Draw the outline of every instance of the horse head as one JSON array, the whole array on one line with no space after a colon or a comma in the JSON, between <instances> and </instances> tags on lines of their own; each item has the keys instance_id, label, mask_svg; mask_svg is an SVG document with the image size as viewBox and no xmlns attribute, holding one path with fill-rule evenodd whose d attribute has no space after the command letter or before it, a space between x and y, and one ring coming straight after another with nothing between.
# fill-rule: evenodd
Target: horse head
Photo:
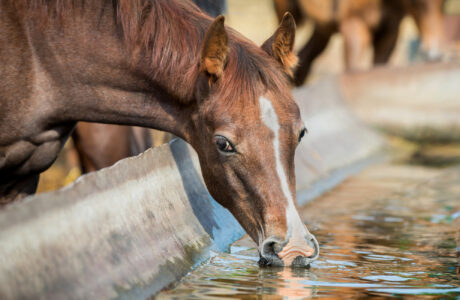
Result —
<instances>
[{"instance_id":1,"label":"horse head","mask_svg":"<svg viewBox=\"0 0 460 300\"><path fill-rule=\"evenodd\" d=\"M295 64L296 58L292 52L295 34L295 23L292 16L287 12L275 33L259 48L224 26L224 20L222 16L216 18L209 28L203 41L196 92L197 106L196 113L191 117L194 134L188 139L199 155L203 176L211 195L234 215L250 236L258 245L261 265L286 266L305 266L318 257L319 249L317 241L302 222L296 207L294 160L296 147L307 132L298 107L291 94L287 75Z\"/></svg>"}]
</instances>

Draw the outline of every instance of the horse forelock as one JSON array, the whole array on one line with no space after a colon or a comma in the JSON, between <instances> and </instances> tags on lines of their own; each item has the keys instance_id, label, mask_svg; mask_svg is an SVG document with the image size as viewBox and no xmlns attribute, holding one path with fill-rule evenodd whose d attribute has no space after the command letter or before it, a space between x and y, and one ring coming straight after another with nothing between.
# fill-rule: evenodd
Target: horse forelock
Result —
<instances>
[{"instance_id":1,"label":"horse forelock","mask_svg":"<svg viewBox=\"0 0 460 300\"><path fill-rule=\"evenodd\" d=\"M244 110L249 105L258 105L258 100L261 95L265 94L269 91L274 94L281 93L289 93L287 77L283 70L277 64L277 62L272 59L262 50L258 47L244 41L240 43L234 43L230 51L228 59L228 63L220 80L216 93L218 97L217 101L221 102L221 106L234 107L238 105Z\"/></svg>"}]
</instances>

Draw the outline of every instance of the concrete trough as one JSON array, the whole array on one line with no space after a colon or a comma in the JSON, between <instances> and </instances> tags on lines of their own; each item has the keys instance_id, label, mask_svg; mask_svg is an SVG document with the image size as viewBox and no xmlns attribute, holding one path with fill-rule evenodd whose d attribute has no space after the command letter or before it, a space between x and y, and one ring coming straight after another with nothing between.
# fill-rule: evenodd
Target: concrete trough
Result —
<instances>
[{"instance_id":1,"label":"concrete trough","mask_svg":"<svg viewBox=\"0 0 460 300\"><path fill-rule=\"evenodd\" d=\"M365 122L390 134L419 142L460 142L460 64L432 63L434 64L423 64L402 68L381 67L370 71L343 75L340 80L341 90L344 99L352 110Z\"/></svg>"},{"instance_id":2,"label":"concrete trough","mask_svg":"<svg viewBox=\"0 0 460 300\"><path fill-rule=\"evenodd\" d=\"M123 160L111 167L83 176L73 184L58 191L34 196L13 204L0 211L0 299L103 299L114 298L123 299L144 298L155 293L179 279L196 266L210 257L212 251L224 251L233 242L245 233L233 216L210 197L203 182L196 153L184 141L176 140L167 145L147 151L139 156ZM358 171L371 161L386 143L382 137L355 119L344 105L337 78L332 78L311 86L293 91L309 131L296 153L296 170L299 203L304 203L337 184L349 175Z\"/></svg>"}]
</instances>

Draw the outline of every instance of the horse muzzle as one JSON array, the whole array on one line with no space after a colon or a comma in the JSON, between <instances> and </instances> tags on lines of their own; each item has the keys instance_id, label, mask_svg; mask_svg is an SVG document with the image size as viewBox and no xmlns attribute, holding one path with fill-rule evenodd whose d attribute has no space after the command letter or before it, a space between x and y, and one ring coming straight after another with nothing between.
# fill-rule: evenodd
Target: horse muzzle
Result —
<instances>
[{"instance_id":1,"label":"horse muzzle","mask_svg":"<svg viewBox=\"0 0 460 300\"><path fill-rule=\"evenodd\" d=\"M319 245L315 237L310 232L301 238L292 238L287 242L283 242L273 237L264 241L261 247L259 265L263 267L273 266L274 267L280 267L284 266L289 267L306 267L319 257Z\"/></svg>"}]
</instances>

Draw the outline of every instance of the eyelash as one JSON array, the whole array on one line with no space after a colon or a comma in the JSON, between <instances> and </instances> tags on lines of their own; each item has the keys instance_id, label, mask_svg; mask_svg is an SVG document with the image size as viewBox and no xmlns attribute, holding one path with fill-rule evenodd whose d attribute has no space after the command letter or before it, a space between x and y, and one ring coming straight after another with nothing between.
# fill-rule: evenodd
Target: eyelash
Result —
<instances>
[{"instance_id":1,"label":"eyelash","mask_svg":"<svg viewBox=\"0 0 460 300\"><path fill-rule=\"evenodd\" d=\"M299 144L300 142L307 132L308 132L306 128L303 128L299 134L298 139Z\"/></svg>"},{"instance_id":2,"label":"eyelash","mask_svg":"<svg viewBox=\"0 0 460 300\"><path fill-rule=\"evenodd\" d=\"M220 151L224 153L235 153L236 151L236 150L232 142L225 137L220 135L216 135L218 136L215 136L215 142L218 149Z\"/></svg>"}]
</instances>

